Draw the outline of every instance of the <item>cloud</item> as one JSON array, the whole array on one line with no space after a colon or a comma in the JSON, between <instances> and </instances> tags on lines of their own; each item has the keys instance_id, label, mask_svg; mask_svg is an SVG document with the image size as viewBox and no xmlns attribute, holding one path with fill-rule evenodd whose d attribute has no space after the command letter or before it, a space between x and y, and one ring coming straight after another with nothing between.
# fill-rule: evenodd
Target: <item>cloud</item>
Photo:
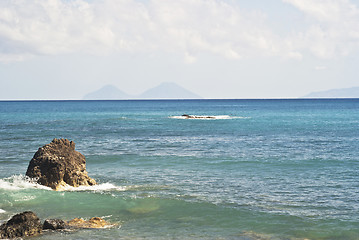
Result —
<instances>
[{"instance_id":1,"label":"cloud","mask_svg":"<svg viewBox=\"0 0 359 240\"><path fill-rule=\"evenodd\" d=\"M251 56L263 56L282 55L283 53L277 38L265 24L266 17L263 13L242 11L240 7L233 2L214 0L179 0L175 1L161 0L140 1L132 0L96 0L92 1L78 0L37 0L33 1L21 0L0 1L0 60L18 60L34 55L50 55L83 52L93 54L105 54L124 51L134 52L153 51L161 50L169 52L182 53L184 57L191 62L195 61L196 56L202 52L207 52L234 59Z\"/></svg>"},{"instance_id":2,"label":"cloud","mask_svg":"<svg viewBox=\"0 0 359 240\"><path fill-rule=\"evenodd\" d=\"M324 58L331 58L337 56L346 56L354 52L359 50L359 8L348 0L282 0L285 2L291 4L304 13L311 24L305 31L293 35L291 40L297 49L303 51L308 50L317 57Z\"/></svg>"},{"instance_id":3,"label":"cloud","mask_svg":"<svg viewBox=\"0 0 359 240\"><path fill-rule=\"evenodd\" d=\"M130 48L135 36L133 32L139 28L127 29L127 25L134 27L134 23L138 28L144 23L144 15L141 11L141 5L130 1L103 1L95 3L89 3L85 1L62 1L58 0L34 1L19 0L15 1L10 1L2 2L0 8L0 37L2 42L9 43L3 47L12 53L45 54L52 54L65 53L77 51L89 51L102 52L118 48L126 49ZM3 54L7 52L2 49Z\"/></svg>"},{"instance_id":4,"label":"cloud","mask_svg":"<svg viewBox=\"0 0 359 240\"><path fill-rule=\"evenodd\" d=\"M317 66L316 65L315 70L320 71L325 70L328 68L325 66Z\"/></svg>"},{"instance_id":5,"label":"cloud","mask_svg":"<svg viewBox=\"0 0 359 240\"><path fill-rule=\"evenodd\" d=\"M231 5L225 1L183 0L174 1L160 0L156 0L151 2L149 9L151 15L158 32L164 36L159 41L166 41L162 44L169 46L172 49L181 50L186 52L190 55L195 55L201 51L209 52L227 57L236 59L244 56L257 55L273 55L279 50L275 40L275 35L265 25L265 16L257 12L244 12L235 4Z\"/></svg>"},{"instance_id":6,"label":"cloud","mask_svg":"<svg viewBox=\"0 0 359 240\"><path fill-rule=\"evenodd\" d=\"M185 62L191 63L196 61L197 57L202 53L208 53L232 59L276 56L300 60L308 50L317 57L328 58L340 55L344 56L359 49L359 9L347 0L283 0L286 4L291 4L308 17L310 23L308 28L300 32L288 33L284 36L280 36L273 31L268 23L268 17L265 13L258 10L242 9L237 1L217 0L151 0L145 1L131 0L7 0L0 2L0 61L17 61L26 59L32 56L83 53L97 55L105 55L113 53L129 52L142 53L160 51L182 55Z\"/></svg>"},{"instance_id":7,"label":"cloud","mask_svg":"<svg viewBox=\"0 0 359 240\"><path fill-rule=\"evenodd\" d=\"M19 0L15 1L0 2L0 37L2 45L1 52L2 56L13 54L22 55L57 54L76 52L91 52L97 54L104 53L118 48L127 49L131 48L134 36L132 29L127 29L127 23L135 24L133 20L139 21L138 28L142 25L144 16L141 11L141 5L134 2L124 1L103 1L96 3L89 3L85 1L62 1L58 0L34 1Z\"/></svg>"}]
</instances>

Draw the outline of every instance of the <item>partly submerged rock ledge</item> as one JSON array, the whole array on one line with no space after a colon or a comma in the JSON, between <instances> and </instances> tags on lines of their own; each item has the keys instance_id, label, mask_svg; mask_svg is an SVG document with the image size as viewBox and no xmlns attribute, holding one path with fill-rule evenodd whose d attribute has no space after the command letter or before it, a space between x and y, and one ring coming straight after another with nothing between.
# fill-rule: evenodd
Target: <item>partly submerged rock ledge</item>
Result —
<instances>
[{"instance_id":1,"label":"partly submerged rock ledge","mask_svg":"<svg viewBox=\"0 0 359 240\"><path fill-rule=\"evenodd\" d=\"M111 224L99 217L92 217L91 219L87 220L85 220L81 218L76 218L69 221L64 221L60 219L47 219L44 221L43 228L44 230L48 229L52 230L73 229L94 228L105 228L113 226L116 226L113 224Z\"/></svg>"},{"instance_id":2,"label":"partly submerged rock ledge","mask_svg":"<svg viewBox=\"0 0 359 240\"><path fill-rule=\"evenodd\" d=\"M39 184L50 187L55 190L60 190L69 185L74 187L83 186L91 186L96 184L96 181L88 176L86 169L86 161L85 156L75 150L75 143L66 139L55 139L51 143L43 146L35 153L29 164L26 174L26 176L36 179Z\"/></svg>"},{"instance_id":3,"label":"partly submerged rock ledge","mask_svg":"<svg viewBox=\"0 0 359 240\"><path fill-rule=\"evenodd\" d=\"M113 224L110 224L103 219L99 217L94 217L87 221L83 219L77 218L67 222L67 224L69 227L80 228L105 228L109 226L113 226Z\"/></svg>"},{"instance_id":4,"label":"partly submerged rock ledge","mask_svg":"<svg viewBox=\"0 0 359 240\"><path fill-rule=\"evenodd\" d=\"M42 225L40 220L35 213L30 211L26 211L15 215L9 220L0 226L0 239L9 239L26 237L31 236L36 236L42 234L43 230L56 230L71 229L94 228L103 228L110 227L115 225L109 223L103 219L98 217L94 217L87 221L82 219L76 218L72 220L68 221L64 221L60 219L46 219Z\"/></svg>"}]
</instances>

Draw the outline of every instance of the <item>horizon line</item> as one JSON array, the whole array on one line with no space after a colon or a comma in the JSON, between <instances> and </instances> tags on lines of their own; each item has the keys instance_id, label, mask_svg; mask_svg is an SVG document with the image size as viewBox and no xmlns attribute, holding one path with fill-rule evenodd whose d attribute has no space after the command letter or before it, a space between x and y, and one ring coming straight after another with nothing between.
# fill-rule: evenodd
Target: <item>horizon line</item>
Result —
<instances>
[{"instance_id":1,"label":"horizon line","mask_svg":"<svg viewBox=\"0 0 359 240\"><path fill-rule=\"evenodd\" d=\"M355 99L359 99L359 98L353 98L349 97L347 98L343 97L333 98L328 98L320 97L316 98L296 97L288 97L286 98L192 98L160 98L138 99L85 99L0 99L0 102L47 102L45 101L54 102L59 102L64 101L62 102L71 101L84 101L82 102L91 101L180 101L191 101L195 100L199 101L212 100L339 100L344 99L342 100Z\"/></svg>"}]
</instances>

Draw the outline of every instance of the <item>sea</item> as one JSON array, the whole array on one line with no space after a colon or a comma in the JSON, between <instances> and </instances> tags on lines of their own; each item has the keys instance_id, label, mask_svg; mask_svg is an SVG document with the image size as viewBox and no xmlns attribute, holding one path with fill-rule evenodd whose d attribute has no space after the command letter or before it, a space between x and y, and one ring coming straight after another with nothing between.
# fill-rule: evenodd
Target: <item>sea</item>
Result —
<instances>
[{"instance_id":1,"label":"sea","mask_svg":"<svg viewBox=\"0 0 359 240\"><path fill-rule=\"evenodd\" d=\"M359 240L359 99L265 99L261 100L132 100L110 101L0 101L0 224L18 212L33 211L43 220L53 218L68 220L75 218L89 219L93 217L101 217L113 225L102 229L83 229L56 232L48 231L42 235L31 239L152 239L287 240ZM98 185L90 187L69 188L63 191L54 191L24 177L29 163L37 149L50 142L55 138L65 138L75 142L77 151L85 155L88 174L97 181Z\"/></svg>"}]
</instances>

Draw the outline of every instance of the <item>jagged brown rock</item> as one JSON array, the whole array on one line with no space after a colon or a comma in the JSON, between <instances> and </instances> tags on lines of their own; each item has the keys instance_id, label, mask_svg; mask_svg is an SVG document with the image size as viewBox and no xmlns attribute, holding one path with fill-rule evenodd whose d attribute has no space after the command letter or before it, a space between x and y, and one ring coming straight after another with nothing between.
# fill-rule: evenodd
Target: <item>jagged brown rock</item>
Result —
<instances>
[{"instance_id":1,"label":"jagged brown rock","mask_svg":"<svg viewBox=\"0 0 359 240\"><path fill-rule=\"evenodd\" d=\"M38 149L29 164L26 175L37 180L39 184L50 187L55 190L60 190L67 185L75 187L83 185L88 186L95 185L96 181L87 175L86 166L86 161L85 156L75 150L75 143L66 139L58 139L54 138L52 142Z\"/></svg>"},{"instance_id":2,"label":"jagged brown rock","mask_svg":"<svg viewBox=\"0 0 359 240\"><path fill-rule=\"evenodd\" d=\"M21 213L15 215L8 221L0 226L0 238L3 239L19 238L29 236L34 236L38 235L42 233L42 225L39 219L36 215L36 214L30 211L25 212Z\"/></svg>"}]
</instances>

